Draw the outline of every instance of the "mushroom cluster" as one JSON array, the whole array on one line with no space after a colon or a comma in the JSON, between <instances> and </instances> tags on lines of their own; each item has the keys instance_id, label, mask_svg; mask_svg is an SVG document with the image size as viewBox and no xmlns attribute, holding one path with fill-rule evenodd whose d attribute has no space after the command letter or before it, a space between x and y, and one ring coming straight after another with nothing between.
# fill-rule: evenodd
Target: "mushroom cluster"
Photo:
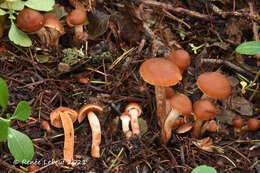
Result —
<instances>
[{"instance_id":1,"label":"mushroom cluster","mask_svg":"<svg viewBox=\"0 0 260 173\"><path fill-rule=\"evenodd\" d=\"M177 84L182 78L182 74L190 65L191 61L189 53L184 50L176 50L169 54L168 58L151 58L143 62L140 67L140 74L144 81L152 85L154 85L157 108L157 113L158 125L162 128L161 137L161 142L166 144L170 140L173 128L181 126L176 130L180 133L184 133L192 128L193 128L192 135L195 137L200 137L205 131L216 132L218 127L215 120L208 121L217 114L217 108L213 105L214 99L225 99L230 95L231 89L230 83L224 75L218 72L206 72L200 75L197 80L197 85L204 94L204 96L193 104L187 96L183 94L175 94L174 90L170 87ZM192 118L193 114L194 123L193 124L189 122Z\"/></svg>"}]
</instances>

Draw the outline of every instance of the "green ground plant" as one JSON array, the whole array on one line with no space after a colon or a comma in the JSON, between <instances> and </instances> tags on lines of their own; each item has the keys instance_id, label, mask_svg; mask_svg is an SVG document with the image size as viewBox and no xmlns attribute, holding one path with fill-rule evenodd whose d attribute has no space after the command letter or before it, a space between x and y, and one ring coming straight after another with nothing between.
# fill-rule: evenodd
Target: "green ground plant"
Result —
<instances>
[{"instance_id":1,"label":"green ground plant","mask_svg":"<svg viewBox=\"0 0 260 173\"><path fill-rule=\"evenodd\" d=\"M0 79L0 105L1 109L0 118L0 142L4 142L7 141L8 147L12 155L15 159L16 160L21 163L31 161L34 155L34 151L33 144L31 140L27 135L20 132L12 128L11 127L11 120L18 120L23 121L27 120L31 113L30 105L25 101L21 101L17 106L15 111L12 116L8 113L4 114L6 112L6 108L8 103L8 96L9 98L8 88L6 83L1 77Z\"/></svg>"},{"instance_id":2,"label":"green ground plant","mask_svg":"<svg viewBox=\"0 0 260 173\"><path fill-rule=\"evenodd\" d=\"M236 49L235 51L240 54L249 55L255 55L260 53L260 41L249 41L247 42L241 43Z\"/></svg>"},{"instance_id":3,"label":"green ground plant","mask_svg":"<svg viewBox=\"0 0 260 173\"><path fill-rule=\"evenodd\" d=\"M52 10L55 3L55 0L29 0L25 1L19 0L0 0L0 16L7 16L11 23L11 26L9 30L8 36L11 41L20 46L25 47L29 47L33 44L29 36L24 32L19 29L15 24L16 16L19 12L20 11L26 7L39 11L43 11L47 12Z\"/></svg>"},{"instance_id":4,"label":"green ground plant","mask_svg":"<svg viewBox=\"0 0 260 173\"><path fill-rule=\"evenodd\" d=\"M216 169L210 166L205 165L201 165L197 167L192 170L192 173L217 173Z\"/></svg>"}]
</instances>

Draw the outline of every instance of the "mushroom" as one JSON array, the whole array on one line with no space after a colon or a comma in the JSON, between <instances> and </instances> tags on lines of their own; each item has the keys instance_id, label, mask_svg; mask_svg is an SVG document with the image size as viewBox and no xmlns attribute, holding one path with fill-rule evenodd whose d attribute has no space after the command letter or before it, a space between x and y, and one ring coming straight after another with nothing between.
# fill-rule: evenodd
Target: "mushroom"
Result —
<instances>
[{"instance_id":1,"label":"mushroom","mask_svg":"<svg viewBox=\"0 0 260 173\"><path fill-rule=\"evenodd\" d=\"M150 58L142 63L139 71L144 81L148 82L149 84L154 85L155 89L155 93L157 108L157 113L158 123L160 127L163 127L164 121L166 118L166 104L165 87L170 86L176 85L182 78L181 72L177 66L168 60L161 58Z\"/></svg>"},{"instance_id":2,"label":"mushroom","mask_svg":"<svg viewBox=\"0 0 260 173\"><path fill-rule=\"evenodd\" d=\"M247 125L247 129L250 131L257 131L259 129L260 125L260 121L258 119L252 118L248 120Z\"/></svg>"},{"instance_id":3,"label":"mushroom","mask_svg":"<svg viewBox=\"0 0 260 173\"><path fill-rule=\"evenodd\" d=\"M74 132L73 123L77 120L78 114L77 112L72 109L65 107L60 107L51 112L50 117L51 123L54 127L59 128L64 128L64 152L64 159L69 165L73 159L74 147Z\"/></svg>"},{"instance_id":4,"label":"mushroom","mask_svg":"<svg viewBox=\"0 0 260 173\"><path fill-rule=\"evenodd\" d=\"M132 133L130 129L129 128L129 124L131 119L130 115L126 112L123 112L120 116L120 118L122 122L122 129L124 134L127 139L131 137L132 137Z\"/></svg>"},{"instance_id":5,"label":"mushroom","mask_svg":"<svg viewBox=\"0 0 260 173\"><path fill-rule=\"evenodd\" d=\"M17 26L21 29L26 32L32 33L36 33L40 38L41 42L45 42L43 41L45 40L44 35L46 31L44 27L43 27L45 23L45 19L43 15L39 12L35 10L28 8L24 8L24 9L20 11L17 17Z\"/></svg>"},{"instance_id":6,"label":"mushroom","mask_svg":"<svg viewBox=\"0 0 260 173\"><path fill-rule=\"evenodd\" d=\"M179 116L180 114L185 115L191 115L192 109L192 104L190 100L186 95L182 94L176 94L178 95L174 95L171 99L171 105L172 109L168 116L167 117L162 128L162 131L161 142L165 144L170 140L172 132L172 127L175 122Z\"/></svg>"},{"instance_id":7,"label":"mushroom","mask_svg":"<svg viewBox=\"0 0 260 173\"><path fill-rule=\"evenodd\" d=\"M41 126L42 129L48 131L46 132L51 132L52 131L48 121L42 121L40 126Z\"/></svg>"},{"instance_id":8,"label":"mushroom","mask_svg":"<svg viewBox=\"0 0 260 173\"><path fill-rule=\"evenodd\" d=\"M206 131L213 132L217 132L218 128L218 126L215 120L210 120L212 121L207 121L206 124L205 122L201 128L200 136L202 136Z\"/></svg>"},{"instance_id":9,"label":"mushroom","mask_svg":"<svg viewBox=\"0 0 260 173\"><path fill-rule=\"evenodd\" d=\"M166 115L168 115L170 113L171 109L170 99L175 95L175 94L174 90L170 87L165 87L165 91L166 101Z\"/></svg>"},{"instance_id":10,"label":"mushroom","mask_svg":"<svg viewBox=\"0 0 260 173\"><path fill-rule=\"evenodd\" d=\"M131 126L133 134L134 136L134 134L139 135L140 133L140 129L138 121L138 117L142 114L142 108L136 103L131 103L127 105L125 109L125 113L126 112L130 115L131 119Z\"/></svg>"},{"instance_id":11,"label":"mushroom","mask_svg":"<svg viewBox=\"0 0 260 173\"><path fill-rule=\"evenodd\" d=\"M94 104L86 104L79 110L78 121L80 123L85 119L86 115L88 116L88 120L92 131L92 143L91 152L91 156L95 158L99 158L100 156L100 148L99 146L101 142L101 128L99 120L94 112L95 111L99 111L99 112L103 111L103 108L98 105Z\"/></svg>"},{"instance_id":12,"label":"mushroom","mask_svg":"<svg viewBox=\"0 0 260 173\"><path fill-rule=\"evenodd\" d=\"M74 37L74 41L75 43L85 41L87 37L87 35L83 30L83 26L87 19L86 11L85 11L81 9L73 9L66 18L66 23L67 23L69 27L74 27L75 36Z\"/></svg>"},{"instance_id":13,"label":"mushroom","mask_svg":"<svg viewBox=\"0 0 260 173\"><path fill-rule=\"evenodd\" d=\"M169 60L177 65L181 72L185 70L189 67L191 62L189 53L187 51L180 49L181 50L176 50L171 52L168 57L168 61Z\"/></svg>"},{"instance_id":14,"label":"mushroom","mask_svg":"<svg viewBox=\"0 0 260 173\"><path fill-rule=\"evenodd\" d=\"M59 46L58 48L59 43L59 39L61 35L65 34L64 28L63 26L57 17L52 13L46 13L45 15L44 13L45 22L44 26L46 30L45 39L44 45L47 47L51 47L53 46L58 50Z\"/></svg>"},{"instance_id":15,"label":"mushroom","mask_svg":"<svg viewBox=\"0 0 260 173\"><path fill-rule=\"evenodd\" d=\"M244 125L244 120L245 119L241 118L241 116L237 115L239 116L235 116L232 120L232 124L234 128L235 133L238 132L240 132L242 128Z\"/></svg>"},{"instance_id":16,"label":"mushroom","mask_svg":"<svg viewBox=\"0 0 260 173\"><path fill-rule=\"evenodd\" d=\"M213 103L206 99L196 101L193 105L193 109L196 119L194 123L192 134L195 137L199 137L201 132L201 127L203 123L204 120L208 120L215 116L217 114L217 110Z\"/></svg>"},{"instance_id":17,"label":"mushroom","mask_svg":"<svg viewBox=\"0 0 260 173\"><path fill-rule=\"evenodd\" d=\"M200 75L199 76L197 80L197 84L201 91L207 96L211 98L218 99L222 99L227 98L230 94L231 90L231 86L225 75L222 74L218 72L206 72ZM205 98L205 96L201 97L204 98Z\"/></svg>"}]
</instances>

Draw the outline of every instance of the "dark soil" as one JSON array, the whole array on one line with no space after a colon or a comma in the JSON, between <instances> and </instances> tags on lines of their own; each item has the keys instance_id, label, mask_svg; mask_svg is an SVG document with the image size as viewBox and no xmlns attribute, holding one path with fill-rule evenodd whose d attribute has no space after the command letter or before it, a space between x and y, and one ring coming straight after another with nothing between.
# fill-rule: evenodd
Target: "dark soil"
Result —
<instances>
[{"instance_id":1,"label":"dark soil","mask_svg":"<svg viewBox=\"0 0 260 173\"><path fill-rule=\"evenodd\" d=\"M64 24L66 34L61 37L58 50L43 47L36 35L29 35L33 40L33 46L29 48L19 47L8 40L8 30L5 31L0 43L0 77L7 82L9 90L9 99L7 112L14 112L16 105L23 100L29 102L32 110L30 118L25 122L12 121L12 127L28 135L33 141L35 152L32 162L38 166L41 172L130 172L138 173L163 172L187 173L199 165L206 165L214 167L220 173L234 172L260 173L260 130L253 132L246 131L240 134L235 133L230 121L234 116L239 115L246 121L251 118L260 118L259 69L256 57L237 54L234 49L242 42L258 39L259 33L254 30L255 25L260 27L260 2L256 0L251 1L241 0L210 1L206 0L185 0L139 1L97 0L95 10L110 16L108 26L84 26L84 30L92 35L101 35L96 38L88 40L88 55L79 56L79 50L85 51L85 43L73 44L73 30ZM191 65L188 70L183 72L183 80L177 85L172 87L176 92L185 94L194 102L200 98L202 94L196 84L197 76L206 71L220 71L228 77L232 85L232 92L229 98L216 101L218 115L214 118L219 126L217 133L206 132L200 139L210 137L214 143L209 145L214 151L209 152L193 144L199 141L191 136L191 131L183 134L177 134L173 132L172 137L167 145L161 145L160 140L160 134L161 130L157 123L154 87L146 83L139 74L139 68L143 61L153 57L166 57L172 51L180 48L186 49L191 57ZM96 103L103 107L103 112L98 114L102 130L101 157L96 159L90 156L92 138L90 126L87 120L80 124L74 122L75 135L74 158L77 166L66 165L63 161L63 130L51 126L53 131L49 134L39 127L43 120L50 121L49 114L61 105L78 110L86 103ZM123 134L119 117L124 110L126 105L132 102L139 103L143 110L142 119L146 122L148 127L146 132L139 136L135 136L127 140ZM11 172L22 171L22 167L26 168L32 163L24 164L14 163L14 159L10 153L6 142L1 142L0 147L0 172ZM80 59L71 65L68 71L59 70L57 65L64 61L65 57ZM242 94L239 74L256 83ZM69 12L74 8L67 2L56 1ZM89 81L83 84L79 80L79 74ZM48 60L43 63L37 60L40 56ZM98 14L94 20L100 20L106 18ZM73 47L77 48L67 53L63 51ZM109 168L118 155L119 156L113 167ZM95 18L89 13L88 18ZM254 10L249 8L251 2ZM243 106L248 106L250 112ZM116 63L119 57L123 58ZM220 60L217 63L211 60ZM213 8L218 7L219 11Z\"/></svg>"}]
</instances>

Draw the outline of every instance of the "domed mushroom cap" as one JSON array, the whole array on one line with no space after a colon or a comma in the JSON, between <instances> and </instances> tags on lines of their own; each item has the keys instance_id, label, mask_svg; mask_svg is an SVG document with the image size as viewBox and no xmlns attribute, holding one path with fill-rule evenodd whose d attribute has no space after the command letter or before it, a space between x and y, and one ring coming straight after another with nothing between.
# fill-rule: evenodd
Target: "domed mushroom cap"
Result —
<instances>
[{"instance_id":1,"label":"domed mushroom cap","mask_svg":"<svg viewBox=\"0 0 260 173\"><path fill-rule=\"evenodd\" d=\"M169 60L177 65L181 71L185 70L189 67L191 62L189 53L187 51L180 49L181 50L176 50L169 54L168 59Z\"/></svg>"},{"instance_id":2,"label":"domed mushroom cap","mask_svg":"<svg viewBox=\"0 0 260 173\"><path fill-rule=\"evenodd\" d=\"M208 96L213 98L216 99L222 99L227 98L230 94L231 90L231 86L225 75L222 74L218 72L205 72L199 76L197 80L197 84L201 91Z\"/></svg>"},{"instance_id":3,"label":"domed mushroom cap","mask_svg":"<svg viewBox=\"0 0 260 173\"><path fill-rule=\"evenodd\" d=\"M17 17L17 26L23 30L23 31L30 32L35 32L42 28L45 22L45 20L42 14L39 12L35 10L29 8L25 8L21 11L20 11Z\"/></svg>"},{"instance_id":4,"label":"domed mushroom cap","mask_svg":"<svg viewBox=\"0 0 260 173\"><path fill-rule=\"evenodd\" d=\"M47 13L45 14L44 15L45 21L45 25L43 26L47 27L52 28L56 30L60 33L63 34L65 33L64 28L60 21L59 20L55 15L56 14L51 13Z\"/></svg>"},{"instance_id":5,"label":"domed mushroom cap","mask_svg":"<svg viewBox=\"0 0 260 173\"><path fill-rule=\"evenodd\" d=\"M70 117L73 124L77 119L78 117L78 113L74 110L66 107L60 107L51 112L50 117L51 123L54 127L58 128L62 128L63 127L60 115L61 113L68 114Z\"/></svg>"},{"instance_id":6,"label":"domed mushroom cap","mask_svg":"<svg viewBox=\"0 0 260 173\"><path fill-rule=\"evenodd\" d=\"M157 86L169 86L176 85L182 78L181 72L177 66L168 60L161 58L152 58L145 61L144 61L139 70L140 74L144 80L150 84Z\"/></svg>"},{"instance_id":7,"label":"domed mushroom cap","mask_svg":"<svg viewBox=\"0 0 260 173\"><path fill-rule=\"evenodd\" d=\"M171 107L179 112L181 113L179 114L186 115L191 115L192 109L192 104L190 100L186 95L182 94L176 94L178 95L174 95L171 99Z\"/></svg>"},{"instance_id":8,"label":"domed mushroom cap","mask_svg":"<svg viewBox=\"0 0 260 173\"><path fill-rule=\"evenodd\" d=\"M240 129L244 126L244 119L240 116L235 116L232 120L232 124L235 128Z\"/></svg>"},{"instance_id":9,"label":"domed mushroom cap","mask_svg":"<svg viewBox=\"0 0 260 173\"><path fill-rule=\"evenodd\" d=\"M260 125L260 121L258 119L252 118L248 120L247 124L247 128L251 131L257 131L259 129Z\"/></svg>"},{"instance_id":10,"label":"domed mushroom cap","mask_svg":"<svg viewBox=\"0 0 260 173\"><path fill-rule=\"evenodd\" d=\"M217 114L217 110L213 103L206 99L202 99L204 100L199 100L194 103L193 106L193 110L197 118L201 120L207 120L213 117Z\"/></svg>"},{"instance_id":11,"label":"domed mushroom cap","mask_svg":"<svg viewBox=\"0 0 260 173\"><path fill-rule=\"evenodd\" d=\"M67 16L66 21L69 26L72 27L79 25L83 25L87 19L87 16L85 11L78 9L74 9L76 10L71 11L71 13Z\"/></svg>"}]
</instances>

